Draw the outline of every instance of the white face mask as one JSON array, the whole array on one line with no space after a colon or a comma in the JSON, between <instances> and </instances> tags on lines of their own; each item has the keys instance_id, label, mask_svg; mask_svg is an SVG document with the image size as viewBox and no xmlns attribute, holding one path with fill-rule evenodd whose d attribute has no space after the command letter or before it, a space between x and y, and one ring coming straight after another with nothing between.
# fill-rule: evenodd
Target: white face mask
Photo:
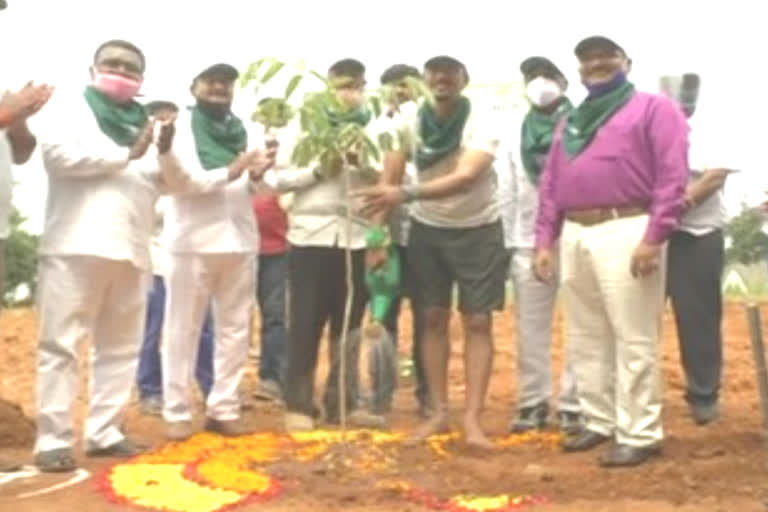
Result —
<instances>
[{"instance_id":1,"label":"white face mask","mask_svg":"<svg viewBox=\"0 0 768 512\"><path fill-rule=\"evenodd\" d=\"M543 77L537 77L527 84L525 93L527 98L535 107L545 107L550 105L555 101L562 97L563 92L560 86L556 81Z\"/></svg>"}]
</instances>

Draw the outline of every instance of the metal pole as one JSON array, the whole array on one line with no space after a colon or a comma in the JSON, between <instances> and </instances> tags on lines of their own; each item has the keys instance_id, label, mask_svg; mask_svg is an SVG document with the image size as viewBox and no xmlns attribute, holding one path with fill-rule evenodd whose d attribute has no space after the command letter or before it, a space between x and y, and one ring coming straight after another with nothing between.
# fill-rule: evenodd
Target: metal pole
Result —
<instances>
[{"instance_id":1,"label":"metal pole","mask_svg":"<svg viewBox=\"0 0 768 512\"><path fill-rule=\"evenodd\" d=\"M759 306L755 303L748 303L746 307L753 353L753 357L755 364L756 375L760 396L761 407L763 416L763 426L768 434L768 368L766 363L766 359L763 339L761 318Z\"/></svg>"}]
</instances>

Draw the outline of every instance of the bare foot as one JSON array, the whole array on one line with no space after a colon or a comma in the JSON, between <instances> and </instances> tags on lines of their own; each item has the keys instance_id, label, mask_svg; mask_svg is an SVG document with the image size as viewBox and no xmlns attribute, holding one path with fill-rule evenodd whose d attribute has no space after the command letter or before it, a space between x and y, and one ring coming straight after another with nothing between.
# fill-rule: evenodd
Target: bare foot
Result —
<instances>
[{"instance_id":1,"label":"bare foot","mask_svg":"<svg viewBox=\"0 0 768 512\"><path fill-rule=\"evenodd\" d=\"M495 448L494 443L488 439L481 427L477 418L471 417L465 417L464 422L464 432L465 442L471 447L478 448L484 450L491 450Z\"/></svg>"},{"instance_id":2,"label":"bare foot","mask_svg":"<svg viewBox=\"0 0 768 512\"><path fill-rule=\"evenodd\" d=\"M435 413L432 417L422 424L410 435L406 441L406 444L411 445L418 444L424 441L428 438L434 435L443 434L450 432L450 418L448 413Z\"/></svg>"}]
</instances>

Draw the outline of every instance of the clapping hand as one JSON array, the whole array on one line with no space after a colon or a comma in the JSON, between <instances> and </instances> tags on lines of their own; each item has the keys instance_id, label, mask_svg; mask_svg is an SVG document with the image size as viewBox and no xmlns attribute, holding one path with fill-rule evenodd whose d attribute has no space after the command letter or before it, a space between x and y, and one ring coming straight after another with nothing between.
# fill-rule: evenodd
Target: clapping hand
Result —
<instances>
[{"instance_id":1,"label":"clapping hand","mask_svg":"<svg viewBox=\"0 0 768 512\"><path fill-rule=\"evenodd\" d=\"M0 100L0 108L9 112L12 121L16 122L24 120L38 112L49 100L53 92L54 88L46 84L38 85L29 82L20 90L14 93L6 93Z\"/></svg>"}]
</instances>

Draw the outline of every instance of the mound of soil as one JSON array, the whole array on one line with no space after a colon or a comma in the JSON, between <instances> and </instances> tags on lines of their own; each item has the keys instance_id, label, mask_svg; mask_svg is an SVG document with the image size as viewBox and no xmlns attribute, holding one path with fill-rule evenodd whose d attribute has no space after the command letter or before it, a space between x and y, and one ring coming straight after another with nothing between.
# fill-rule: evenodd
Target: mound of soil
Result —
<instances>
[{"instance_id":1,"label":"mound of soil","mask_svg":"<svg viewBox=\"0 0 768 512\"><path fill-rule=\"evenodd\" d=\"M35 423L24 414L20 406L4 400L0 399L0 448L5 448L9 447L16 448L30 447L33 443L35 438Z\"/></svg>"}]
</instances>

